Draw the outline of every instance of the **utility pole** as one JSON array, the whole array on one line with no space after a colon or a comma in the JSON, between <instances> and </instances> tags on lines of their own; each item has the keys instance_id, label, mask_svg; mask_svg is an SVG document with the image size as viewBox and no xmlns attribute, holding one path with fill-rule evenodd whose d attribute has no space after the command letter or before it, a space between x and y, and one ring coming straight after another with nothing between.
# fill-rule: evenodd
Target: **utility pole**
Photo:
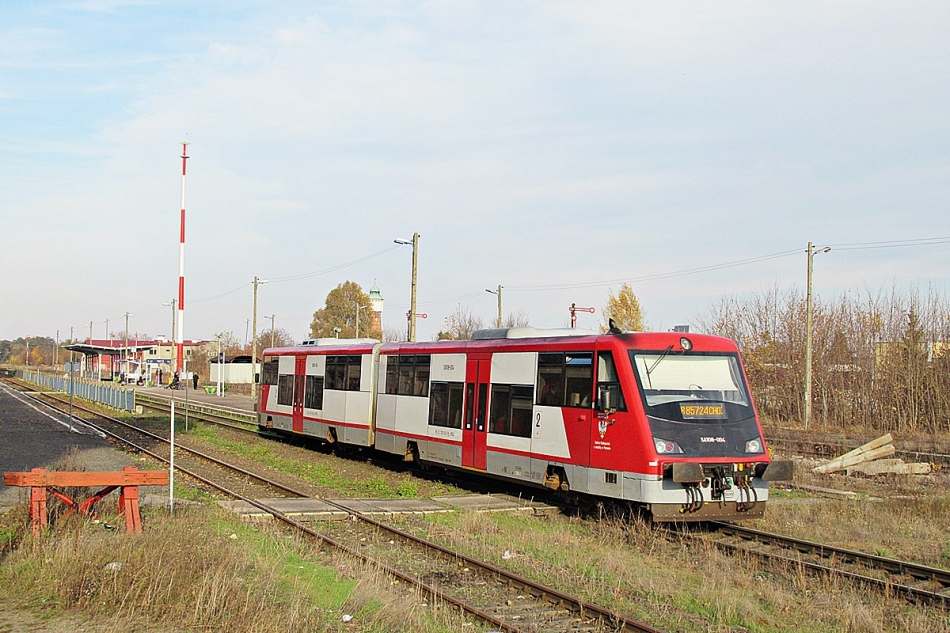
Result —
<instances>
[{"instance_id":1,"label":"utility pole","mask_svg":"<svg viewBox=\"0 0 950 633\"><path fill-rule=\"evenodd\" d=\"M806 323L805 375L804 398L805 409L804 414L804 430L808 430L811 418L812 408L812 359L813 315L812 281L813 269L813 259L816 254L823 253L830 251L830 247L825 247L816 251L812 242L808 242L807 249L807 258Z\"/></svg>"},{"instance_id":2,"label":"utility pole","mask_svg":"<svg viewBox=\"0 0 950 633\"><path fill-rule=\"evenodd\" d=\"M412 270L410 319L409 339L411 343L416 341L416 326L417 304L417 283L418 245L420 235L415 231L412 238Z\"/></svg>"},{"instance_id":3,"label":"utility pole","mask_svg":"<svg viewBox=\"0 0 950 633\"><path fill-rule=\"evenodd\" d=\"M257 383L255 379L257 375L256 365L257 361L257 317L258 295L258 286L267 282L254 276L253 281L253 296L252 339L252 385L251 393L253 402L257 401Z\"/></svg>"},{"instance_id":4,"label":"utility pole","mask_svg":"<svg viewBox=\"0 0 950 633\"><path fill-rule=\"evenodd\" d=\"M356 305L356 321L355 334L355 338L359 339L360 323L360 310L365 309L367 306L361 306L357 300Z\"/></svg>"},{"instance_id":5,"label":"utility pole","mask_svg":"<svg viewBox=\"0 0 950 633\"><path fill-rule=\"evenodd\" d=\"M273 314L269 317L271 321L271 341L270 346L272 349L275 345L275 314Z\"/></svg>"},{"instance_id":6,"label":"utility pole","mask_svg":"<svg viewBox=\"0 0 950 633\"><path fill-rule=\"evenodd\" d=\"M502 328L503 324L502 299L502 285L497 285L497 290L486 289L486 292L497 295L497 321L496 328Z\"/></svg>"},{"instance_id":7,"label":"utility pole","mask_svg":"<svg viewBox=\"0 0 950 633\"><path fill-rule=\"evenodd\" d=\"M54 367L58 367L58 351L60 343L59 338L59 331L57 328L56 333L56 346L54 349Z\"/></svg>"},{"instance_id":8,"label":"utility pole","mask_svg":"<svg viewBox=\"0 0 950 633\"><path fill-rule=\"evenodd\" d=\"M408 315L408 336L409 342L415 342L416 338L417 298L417 262L418 246L420 235L417 233L413 233L412 241L398 238L394 240L395 243L403 245L412 245L412 271L411 294L410 309Z\"/></svg>"}]
</instances>

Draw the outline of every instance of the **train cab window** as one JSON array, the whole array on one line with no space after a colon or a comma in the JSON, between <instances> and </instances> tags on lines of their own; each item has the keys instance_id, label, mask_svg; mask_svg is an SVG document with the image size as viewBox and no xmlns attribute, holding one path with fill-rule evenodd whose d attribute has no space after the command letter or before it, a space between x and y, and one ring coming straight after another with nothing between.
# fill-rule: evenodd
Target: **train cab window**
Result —
<instances>
[{"instance_id":1,"label":"train cab window","mask_svg":"<svg viewBox=\"0 0 950 633\"><path fill-rule=\"evenodd\" d=\"M531 436L531 428L533 397L533 387L529 385L492 385L489 429L490 433L527 437Z\"/></svg>"},{"instance_id":2,"label":"train cab window","mask_svg":"<svg viewBox=\"0 0 950 633\"><path fill-rule=\"evenodd\" d=\"M387 370L386 393L393 395L408 395L425 397L429 396L430 355L390 355L387 359Z\"/></svg>"},{"instance_id":3,"label":"train cab window","mask_svg":"<svg viewBox=\"0 0 950 633\"><path fill-rule=\"evenodd\" d=\"M292 406L293 404L294 388L294 382L295 376L291 374L287 375L279 375L278 380L278 396L277 401L278 405L285 405Z\"/></svg>"},{"instance_id":4,"label":"train cab window","mask_svg":"<svg viewBox=\"0 0 950 633\"><path fill-rule=\"evenodd\" d=\"M438 426L461 429L462 416L463 383L457 382L433 382L431 385L429 407L429 425Z\"/></svg>"},{"instance_id":5,"label":"train cab window","mask_svg":"<svg viewBox=\"0 0 950 633\"><path fill-rule=\"evenodd\" d=\"M593 382L592 359L594 355L590 352L574 352L572 353L540 353L538 359L537 400L538 405L565 407L590 407Z\"/></svg>"},{"instance_id":6,"label":"train cab window","mask_svg":"<svg viewBox=\"0 0 950 633\"><path fill-rule=\"evenodd\" d=\"M606 408L622 411L626 410L624 398L616 368L610 351L602 351L598 353L597 376L597 400L598 408L602 405Z\"/></svg>"},{"instance_id":7,"label":"train cab window","mask_svg":"<svg viewBox=\"0 0 950 633\"><path fill-rule=\"evenodd\" d=\"M279 362L277 357L265 357L262 365L261 380L261 384L272 385L278 385L278 370Z\"/></svg>"},{"instance_id":8,"label":"train cab window","mask_svg":"<svg viewBox=\"0 0 950 633\"><path fill-rule=\"evenodd\" d=\"M305 395L305 402L304 406L307 408L321 410L323 407L324 377L308 375L306 376Z\"/></svg>"}]
</instances>

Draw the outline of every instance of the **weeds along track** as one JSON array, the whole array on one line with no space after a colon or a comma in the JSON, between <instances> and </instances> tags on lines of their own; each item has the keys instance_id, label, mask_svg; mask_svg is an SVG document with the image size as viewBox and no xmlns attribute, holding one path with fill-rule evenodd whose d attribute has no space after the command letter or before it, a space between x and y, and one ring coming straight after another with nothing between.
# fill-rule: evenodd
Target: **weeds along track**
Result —
<instances>
[{"instance_id":1,"label":"weeds along track","mask_svg":"<svg viewBox=\"0 0 950 633\"><path fill-rule=\"evenodd\" d=\"M209 472L199 472L176 461L177 471L232 498L240 500L269 514L293 529L319 540L343 553L373 565L397 579L417 588L441 602L453 605L497 630L515 633L542 632L604 632L631 631L664 633L659 629L476 559L327 501L323 501L349 513L351 520L328 525L335 535L320 532L247 495L231 490L236 476L227 476L221 471L232 470L237 473L239 485L244 478L252 478L292 496L309 497L305 493L180 445L176 442L176 447L187 451L197 458L214 463L216 467ZM164 463L168 463L167 457L152 450L155 443L168 443L167 439L83 406L78 406L74 400L73 408L95 416L99 422L83 419L84 423L121 443ZM66 403L49 393L29 396L48 407L63 413ZM145 447L125 437L126 432L141 434L153 444ZM122 435L107 427L125 429Z\"/></svg>"},{"instance_id":2,"label":"weeds along track","mask_svg":"<svg viewBox=\"0 0 950 633\"><path fill-rule=\"evenodd\" d=\"M855 583L876 588L889 595L900 595L914 602L934 604L945 609L950 608L950 571L770 533L722 522L709 522L710 531L702 534L686 533L689 537L705 539L727 552L754 556L779 565L801 567L815 573L834 575Z\"/></svg>"}]
</instances>

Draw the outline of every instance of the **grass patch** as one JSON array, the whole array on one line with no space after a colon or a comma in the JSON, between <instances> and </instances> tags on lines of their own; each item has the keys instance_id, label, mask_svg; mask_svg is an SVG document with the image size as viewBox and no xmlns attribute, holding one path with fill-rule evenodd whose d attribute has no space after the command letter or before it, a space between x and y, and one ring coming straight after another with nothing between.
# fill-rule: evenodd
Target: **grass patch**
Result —
<instances>
[{"instance_id":1,"label":"grass patch","mask_svg":"<svg viewBox=\"0 0 950 633\"><path fill-rule=\"evenodd\" d=\"M348 496L365 496L382 498L417 497L419 493L417 485L409 475L402 476L398 482L392 482L383 474L357 479L347 474L346 469L323 463L282 456L277 452L284 446L267 441L252 443L232 440L221 436L214 426L199 424L188 435L217 448L291 475L299 477L314 485L333 490Z\"/></svg>"},{"instance_id":2,"label":"grass patch","mask_svg":"<svg viewBox=\"0 0 950 633\"><path fill-rule=\"evenodd\" d=\"M0 582L7 604L23 605L47 620L68 612L103 621L121 631L157 626L177 631L232 631L238 633L296 633L346 630L371 633L393 633L407 630L439 633L463 629L454 611L430 611L421 595L394 595L391 578L347 558L335 558L273 525L253 527L216 508L204 507L177 511L172 517L160 509L143 512L144 533L137 535L108 531L75 516L60 520L39 539L15 525L26 517L19 509L0 517L0 533L10 536L9 545L0 556Z\"/></svg>"}]
</instances>

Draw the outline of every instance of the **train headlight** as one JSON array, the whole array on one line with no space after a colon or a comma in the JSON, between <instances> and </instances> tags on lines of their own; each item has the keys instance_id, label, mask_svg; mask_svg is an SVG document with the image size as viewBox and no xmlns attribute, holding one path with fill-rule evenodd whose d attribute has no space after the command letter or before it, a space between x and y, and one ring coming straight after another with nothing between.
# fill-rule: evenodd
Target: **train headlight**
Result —
<instances>
[{"instance_id":1,"label":"train headlight","mask_svg":"<svg viewBox=\"0 0 950 633\"><path fill-rule=\"evenodd\" d=\"M760 438L750 440L745 443L745 453L762 453L762 444Z\"/></svg>"},{"instance_id":2,"label":"train headlight","mask_svg":"<svg viewBox=\"0 0 950 633\"><path fill-rule=\"evenodd\" d=\"M680 454L684 452L677 443L659 438L654 438L656 451L659 454Z\"/></svg>"},{"instance_id":3,"label":"train headlight","mask_svg":"<svg viewBox=\"0 0 950 633\"><path fill-rule=\"evenodd\" d=\"M680 343L683 350L689 352L692 348L692 342L687 338L683 337L680 339Z\"/></svg>"}]
</instances>

